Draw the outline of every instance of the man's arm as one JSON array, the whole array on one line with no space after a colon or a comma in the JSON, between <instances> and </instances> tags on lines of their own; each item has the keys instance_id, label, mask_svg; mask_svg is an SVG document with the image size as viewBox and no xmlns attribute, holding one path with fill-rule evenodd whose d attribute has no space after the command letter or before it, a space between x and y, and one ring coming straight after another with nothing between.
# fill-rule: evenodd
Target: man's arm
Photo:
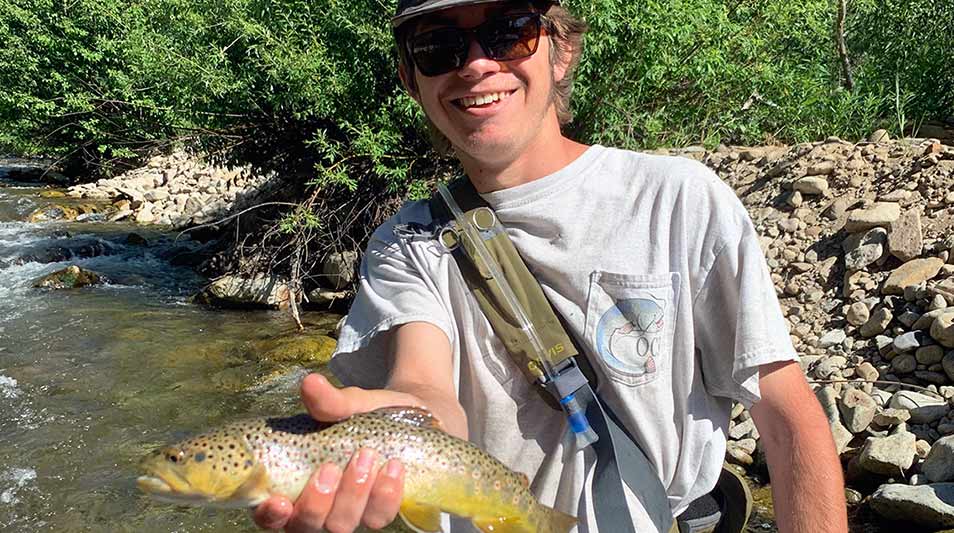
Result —
<instances>
[{"instance_id":1,"label":"man's arm","mask_svg":"<svg viewBox=\"0 0 954 533\"><path fill-rule=\"evenodd\" d=\"M770 474L777 524L781 533L847 532L847 518L842 471L827 420L797 363L789 361L763 365L760 369L761 400L751 407L750 411L764 446Z\"/></svg>"},{"instance_id":2,"label":"man's arm","mask_svg":"<svg viewBox=\"0 0 954 533\"><path fill-rule=\"evenodd\" d=\"M452 352L446 335L433 324L416 322L399 326L393 334L391 347L394 363L387 388L370 390L354 387L336 388L320 375L312 374L302 382L302 399L308 411L316 420L333 422L355 414L384 407L410 405L428 409L440 420L447 432L462 438L467 438L467 424L463 409L457 400L453 376ZM325 530L335 533L353 531L360 523L374 529L384 527L397 516L403 492L403 465L393 460L384 465L379 472L370 467L376 458L373 450L361 450L342 473L334 464L324 464L315 472L294 504L284 497L274 496L256 508L254 518L257 525L270 529L284 528L289 531L308 532Z\"/></svg>"}]
</instances>

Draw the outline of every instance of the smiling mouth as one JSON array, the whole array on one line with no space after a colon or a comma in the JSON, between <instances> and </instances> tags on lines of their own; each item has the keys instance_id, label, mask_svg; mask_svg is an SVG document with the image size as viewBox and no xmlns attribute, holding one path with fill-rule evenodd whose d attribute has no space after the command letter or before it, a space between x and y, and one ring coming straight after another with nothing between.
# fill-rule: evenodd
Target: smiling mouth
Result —
<instances>
[{"instance_id":1,"label":"smiling mouth","mask_svg":"<svg viewBox=\"0 0 954 533\"><path fill-rule=\"evenodd\" d=\"M452 100L455 106L462 109L482 108L486 108L491 106L510 97L515 91L504 91L472 96L466 96Z\"/></svg>"}]
</instances>

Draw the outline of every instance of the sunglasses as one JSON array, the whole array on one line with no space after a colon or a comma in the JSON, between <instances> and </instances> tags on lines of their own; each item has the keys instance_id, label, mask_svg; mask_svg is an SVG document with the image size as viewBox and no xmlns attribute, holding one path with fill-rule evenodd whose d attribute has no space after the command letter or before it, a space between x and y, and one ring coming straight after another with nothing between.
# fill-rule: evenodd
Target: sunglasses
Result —
<instances>
[{"instance_id":1,"label":"sunglasses","mask_svg":"<svg viewBox=\"0 0 954 533\"><path fill-rule=\"evenodd\" d=\"M469 55L471 38L475 39L487 57L496 61L510 61L528 57L536 53L542 29L542 16L537 13L504 16L492 19L476 27L467 29L452 27L444 27L422 33L408 39L408 50L414 63L423 75L429 77L444 74L461 68Z\"/></svg>"}]
</instances>

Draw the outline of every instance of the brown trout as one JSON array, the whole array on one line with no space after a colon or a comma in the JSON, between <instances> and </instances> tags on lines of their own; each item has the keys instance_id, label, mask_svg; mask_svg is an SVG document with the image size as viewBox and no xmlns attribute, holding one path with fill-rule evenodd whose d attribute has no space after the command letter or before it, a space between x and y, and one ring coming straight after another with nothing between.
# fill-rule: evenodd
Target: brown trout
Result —
<instances>
[{"instance_id":1,"label":"brown trout","mask_svg":"<svg viewBox=\"0 0 954 533\"><path fill-rule=\"evenodd\" d=\"M158 450L144 458L141 465L147 474L138 478L138 485L146 493L159 500L176 504L235 508L257 506L273 494L282 494L293 500L299 495L313 471L321 464L332 462L344 470L353 455L362 447L378 451L377 469L390 459L399 459L405 465L405 483L400 515L412 526L425 531L440 531L440 512L444 511L468 518L483 532L510 533L566 533L576 524L576 518L538 503L529 490L527 477L510 469L472 444L447 434L427 411L410 407L393 407L356 415L336 424L318 423L306 414L288 418L263 418L235 423Z\"/></svg>"}]
</instances>

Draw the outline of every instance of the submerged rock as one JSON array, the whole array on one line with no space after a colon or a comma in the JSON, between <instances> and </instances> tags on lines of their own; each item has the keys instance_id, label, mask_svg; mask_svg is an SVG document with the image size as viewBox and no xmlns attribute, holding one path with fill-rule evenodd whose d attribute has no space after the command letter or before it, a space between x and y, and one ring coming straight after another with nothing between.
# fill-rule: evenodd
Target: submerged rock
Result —
<instances>
[{"instance_id":1,"label":"submerged rock","mask_svg":"<svg viewBox=\"0 0 954 533\"><path fill-rule=\"evenodd\" d=\"M37 280L32 286L36 288L62 289L71 288L78 288L88 286L101 284L105 282L105 278L101 275L95 272L83 269L75 265L71 265L65 269L60 270L47 275Z\"/></svg>"},{"instance_id":2,"label":"submerged rock","mask_svg":"<svg viewBox=\"0 0 954 533\"><path fill-rule=\"evenodd\" d=\"M329 361L336 347L335 339L311 329L304 331L281 335L258 341L254 341L251 346L251 351L260 357L273 362L288 363L295 363L306 365L324 364Z\"/></svg>"},{"instance_id":3,"label":"submerged rock","mask_svg":"<svg viewBox=\"0 0 954 533\"><path fill-rule=\"evenodd\" d=\"M290 290L285 281L273 276L260 275L250 278L229 275L218 279L213 282L196 297L197 302L226 307L253 308L268 307L272 308L288 306Z\"/></svg>"}]
</instances>

